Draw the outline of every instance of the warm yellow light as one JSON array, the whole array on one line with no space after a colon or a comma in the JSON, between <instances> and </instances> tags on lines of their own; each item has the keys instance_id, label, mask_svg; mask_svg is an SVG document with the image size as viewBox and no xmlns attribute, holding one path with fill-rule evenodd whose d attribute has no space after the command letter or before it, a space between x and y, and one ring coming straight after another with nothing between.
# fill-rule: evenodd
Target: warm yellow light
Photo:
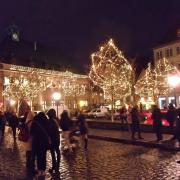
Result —
<instances>
[{"instance_id":1,"label":"warm yellow light","mask_svg":"<svg viewBox=\"0 0 180 180\"><path fill-rule=\"evenodd\" d=\"M13 105L11 106L15 105L16 101L11 99L10 101L10 105Z\"/></svg>"},{"instance_id":2,"label":"warm yellow light","mask_svg":"<svg viewBox=\"0 0 180 180\"><path fill-rule=\"evenodd\" d=\"M144 96L143 98L142 96L140 101L142 102L145 102Z\"/></svg>"},{"instance_id":3,"label":"warm yellow light","mask_svg":"<svg viewBox=\"0 0 180 180\"><path fill-rule=\"evenodd\" d=\"M16 86L17 85L19 84L19 80L16 79L15 82Z\"/></svg>"},{"instance_id":4,"label":"warm yellow light","mask_svg":"<svg viewBox=\"0 0 180 180\"><path fill-rule=\"evenodd\" d=\"M79 102L80 107L86 106L87 105L87 101L81 100Z\"/></svg>"},{"instance_id":5,"label":"warm yellow light","mask_svg":"<svg viewBox=\"0 0 180 180\"><path fill-rule=\"evenodd\" d=\"M52 96L53 100L58 101L56 100L60 100L61 96L62 95L58 92L54 92Z\"/></svg>"},{"instance_id":6,"label":"warm yellow light","mask_svg":"<svg viewBox=\"0 0 180 180\"><path fill-rule=\"evenodd\" d=\"M180 77L176 75L172 75L174 76L169 76L168 78L168 82L172 87L176 87L180 82Z\"/></svg>"}]
</instances>

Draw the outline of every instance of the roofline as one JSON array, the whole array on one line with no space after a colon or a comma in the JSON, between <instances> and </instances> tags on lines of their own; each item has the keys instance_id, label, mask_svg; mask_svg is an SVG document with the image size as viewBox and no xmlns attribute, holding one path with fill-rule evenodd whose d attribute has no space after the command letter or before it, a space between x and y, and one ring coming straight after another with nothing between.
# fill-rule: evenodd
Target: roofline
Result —
<instances>
[{"instance_id":1,"label":"roofline","mask_svg":"<svg viewBox=\"0 0 180 180\"><path fill-rule=\"evenodd\" d=\"M162 43L162 44L157 46L153 48L153 50L164 47L165 46L176 43L180 42L180 39L176 39L178 40L170 41L172 42Z\"/></svg>"},{"instance_id":2,"label":"roofline","mask_svg":"<svg viewBox=\"0 0 180 180\"><path fill-rule=\"evenodd\" d=\"M84 78L82 79L86 78L85 79L89 77L86 75L79 74L73 73L72 72L67 70L65 71L60 71L49 69L39 68L37 67L25 66L12 64L4 63L0 61L0 64L3 65L8 65L9 67L9 69L7 70L13 71L28 72L32 72L34 70L39 71L39 73L49 75L64 76L73 76L79 78Z\"/></svg>"}]
</instances>

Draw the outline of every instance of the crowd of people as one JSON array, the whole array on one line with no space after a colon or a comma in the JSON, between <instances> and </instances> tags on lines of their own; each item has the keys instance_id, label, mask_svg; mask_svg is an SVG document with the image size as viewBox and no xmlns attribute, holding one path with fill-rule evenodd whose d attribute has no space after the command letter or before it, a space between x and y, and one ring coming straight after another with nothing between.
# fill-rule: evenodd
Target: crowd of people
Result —
<instances>
[{"instance_id":1,"label":"crowd of people","mask_svg":"<svg viewBox=\"0 0 180 180\"><path fill-rule=\"evenodd\" d=\"M44 112L40 112L36 114L30 110L24 113L24 117L19 120L15 112L0 112L0 140L2 141L5 135L5 127L8 123L8 125L11 130L14 141L18 138L21 142L24 148L26 155L26 168L38 177L45 177L46 163L46 155L48 150L51 154L52 162L52 166L49 170L50 173L59 173L60 161L61 157L60 148L60 129L62 130L62 134L64 141L64 143L70 153L73 151L73 147L70 141L70 138L73 131L73 123L75 122L75 129L79 131L80 133L81 146L87 150L88 144L88 127L84 116L81 112L76 113L77 121L72 121L67 111L63 111L59 118L58 118L54 109L50 109L46 114ZM143 139L141 135L141 130L140 125L141 117L140 115L141 109L136 105L128 109L127 110L125 106L121 108L120 113L120 119L122 122L122 124L127 123L127 125L130 118L131 136L132 140ZM169 128L173 135L172 140L177 139L180 143L180 108L176 109L173 104L169 104L165 117L169 123ZM158 142L163 140L162 129L162 120L165 116L155 104L152 110L153 130L156 135ZM18 128L20 132L23 127L27 127L29 135L27 140L23 140L22 134L16 134Z\"/></svg>"},{"instance_id":2,"label":"crowd of people","mask_svg":"<svg viewBox=\"0 0 180 180\"><path fill-rule=\"evenodd\" d=\"M163 119L166 119L169 124L169 129L171 133L173 136L171 140L175 140L176 138L180 143L180 108L176 109L172 103L170 103L168 107L167 109L166 107L166 112L163 113L157 105L154 105L151 110L152 115L151 118L153 121L153 130L156 135L157 139L155 140L158 142L162 140L163 140L162 129L163 123L162 125ZM131 122L131 130L132 140L136 140L135 134L137 133L139 139L143 139L143 137L141 135L140 123L142 119L142 109L135 105L134 107L127 109L124 105L120 110L120 119L122 124L127 123L128 125L128 120L132 121Z\"/></svg>"},{"instance_id":3,"label":"crowd of people","mask_svg":"<svg viewBox=\"0 0 180 180\"><path fill-rule=\"evenodd\" d=\"M14 141L18 138L21 142L26 154L26 166L27 170L38 177L38 178L45 177L46 163L46 155L48 150L51 154L52 162L52 166L49 170L50 173L59 173L60 161L61 157L60 148L60 128L62 131L62 135L69 152L73 152L73 148L70 143L70 137L71 131L73 127L73 122L69 116L68 111L63 111L59 119L56 115L56 111L54 109L50 109L46 114L44 112L40 112L36 115L30 110L26 112L21 120L17 117L16 113L12 112L4 113L0 111L0 137L2 142L5 135L5 127L7 123L10 129L11 129ZM84 115L78 112L77 119L75 122L75 127L80 133L80 138L84 143L84 148L86 149L88 145L88 130ZM26 128L29 134L27 139L27 134L23 133ZM20 134L16 135L17 129L18 129Z\"/></svg>"}]
</instances>

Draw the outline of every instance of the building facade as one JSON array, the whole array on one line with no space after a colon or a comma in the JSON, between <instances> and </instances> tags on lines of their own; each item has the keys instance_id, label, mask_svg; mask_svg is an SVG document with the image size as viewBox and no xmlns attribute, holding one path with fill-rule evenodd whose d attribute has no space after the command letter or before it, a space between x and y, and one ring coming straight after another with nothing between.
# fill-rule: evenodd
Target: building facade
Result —
<instances>
[{"instance_id":1,"label":"building facade","mask_svg":"<svg viewBox=\"0 0 180 180\"><path fill-rule=\"evenodd\" d=\"M1 110L5 110L12 109L16 110L21 104L23 100L35 111L47 110L52 107L57 109L60 115L62 110L67 109L72 111L78 109L86 109L90 108L95 104L103 104L104 100L102 92L94 90L93 86L89 78L85 75L75 74L68 71L57 71L38 68L16 65L0 63L0 106ZM55 92L60 94L60 98L57 103L57 100L53 99L53 95Z\"/></svg>"},{"instance_id":2,"label":"building facade","mask_svg":"<svg viewBox=\"0 0 180 180\"><path fill-rule=\"evenodd\" d=\"M155 67L157 63L160 59L165 58L169 60L172 64L176 66L179 71L180 69L180 29L178 29L177 32L176 39L167 43L161 44L161 45L156 47L153 49L154 61L154 62ZM162 108L166 106L166 108L169 103L177 104L175 105L180 106L180 85L175 86L177 87L172 88L172 91L166 97L164 96L160 96L158 100L160 108Z\"/></svg>"}]
</instances>

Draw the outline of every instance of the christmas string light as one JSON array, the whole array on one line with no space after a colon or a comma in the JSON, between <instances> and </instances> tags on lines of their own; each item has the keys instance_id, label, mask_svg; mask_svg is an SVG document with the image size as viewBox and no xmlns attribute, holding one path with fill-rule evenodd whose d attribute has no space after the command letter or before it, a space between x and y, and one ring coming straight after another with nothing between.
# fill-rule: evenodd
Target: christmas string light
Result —
<instances>
[{"instance_id":1,"label":"christmas string light","mask_svg":"<svg viewBox=\"0 0 180 180\"><path fill-rule=\"evenodd\" d=\"M135 86L136 92L138 94L143 97L152 97L154 98L154 102L157 102L157 98L160 96L165 96L170 92L171 88L168 84L168 77L173 74L177 74L178 72L177 68L172 64L170 63L168 59L164 58L160 60L159 60L154 68L152 68L151 64L148 64L148 68L145 70L144 74L137 82Z\"/></svg>"},{"instance_id":2,"label":"christmas string light","mask_svg":"<svg viewBox=\"0 0 180 180\"><path fill-rule=\"evenodd\" d=\"M113 41L111 38L107 43L100 47L99 51L96 52L91 55L92 63L91 68L89 73L89 77L95 85L97 85L101 88L103 89L105 99L113 101L113 103L117 100L127 96L131 94L131 83L132 67L123 55L121 51L115 46Z\"/></svg>"}]
</instances>

